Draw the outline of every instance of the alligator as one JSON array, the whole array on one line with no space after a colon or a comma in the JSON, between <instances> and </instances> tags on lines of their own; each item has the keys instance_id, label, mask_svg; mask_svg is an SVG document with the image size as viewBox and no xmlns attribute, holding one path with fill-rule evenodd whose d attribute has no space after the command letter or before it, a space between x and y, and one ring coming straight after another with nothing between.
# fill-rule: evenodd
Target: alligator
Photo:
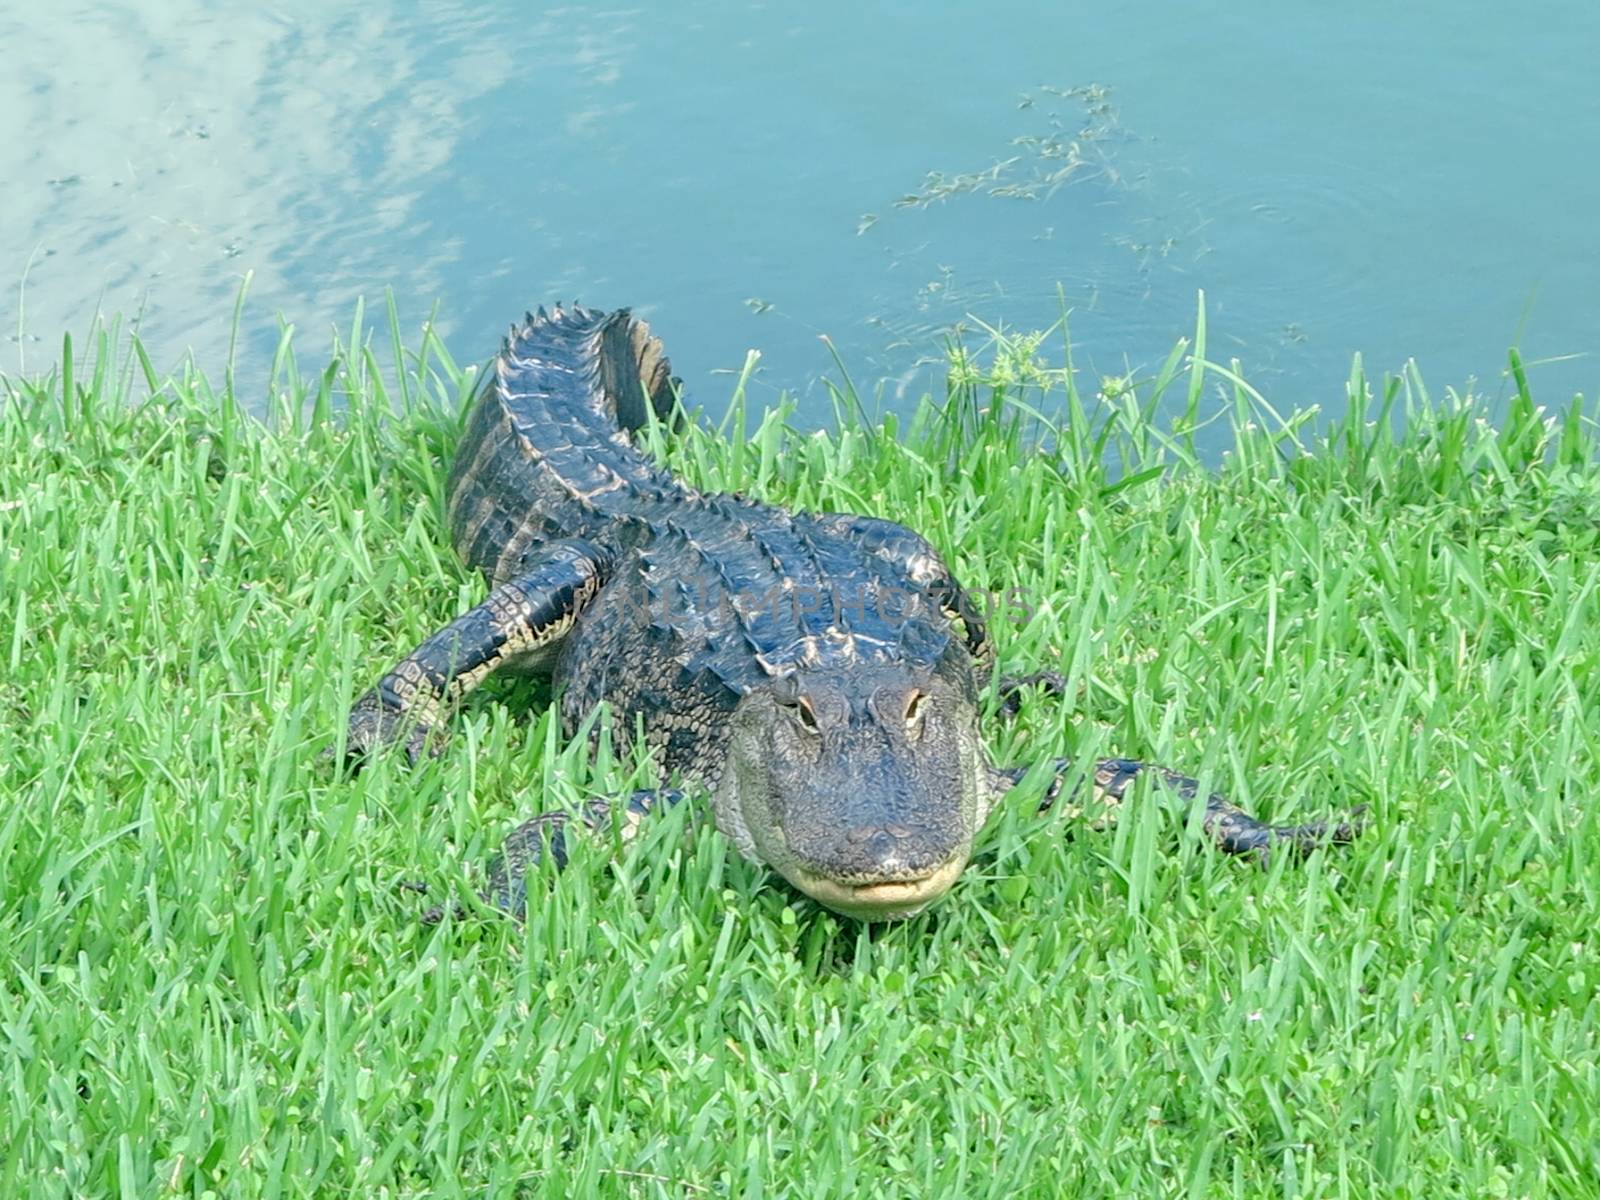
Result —
<instances>
[{"instance_id":1,"label":"alligator","mask_svg":"<svg viewBox=\"0 0 1600 1200\"><path fill-rule=\"evenodd\" d=\"M702 493L674 477L636 446L634 436L653 417L669 427L683 415L662 343L629 311L556 306L513 327L471 408L447 484L449 524L455 550L492 583L486 599L424 641L357 700L349 717L344 754L355 765L382 747L400 745L412 761L439 752L448 709L492 672L537 672L550 676L569 738L601 702L609 705L617 729L641 738L667 786L535 817L514 830L488 869L484 903L521 917L527 909L530 869L548 857L559 871L567 862L566 833L617 827L627 839L650 812L688 797L708 798L717 826L739 850L827 908L867 921L910 917L943 896L961 875L983 822L1029 767L995 767L980 735L980 695L992 683L1008 710L1030 684L1060 693L1064 681L1052 672L995 680L993 641L979 606L928 541L906 526L871 515L797 512L740 495ZM1055 803L1066 781L1110 813L1144 774L1203 808L1200 825L1223 852L1265 858L1278 846L1300 853L1355 837L1358 820L1268 825L1183 775L1133 759L1110 758L1076 768L1070 759L1053 760L1040 809Z\"/></svg>"}]
</instances>

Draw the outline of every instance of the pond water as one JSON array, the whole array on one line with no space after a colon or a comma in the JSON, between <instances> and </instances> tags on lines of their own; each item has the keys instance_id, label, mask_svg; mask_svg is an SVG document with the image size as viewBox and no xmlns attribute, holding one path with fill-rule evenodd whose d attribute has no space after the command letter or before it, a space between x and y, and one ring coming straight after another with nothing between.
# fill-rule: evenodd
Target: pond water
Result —
<instances>
[{"instance_id":1,"label":"pond water","mask_svg":"<svg viewBox=\"0 0 1600 1200\"><path fill-rule=\"evenodd\" d=\"M1078 360L1091 377L1153 367L1193 324L1198 290L1206 292L1213 358L1235 357L1278 408L1338 403L1353 351L1376 373L1415 357L1434 391L1468 383L1502 395L1506 347L1520 344L1541 400L1556 405L1600 380L1600 9L1578 0L1512 5L1460 1L1188 4L751 2L559 7L459 0L326 0L269 7L202 0L0 1L0 331L0 371L44 369L65 331L84 332L97 310L134 317L162 367L189 349L219 375L240 279L253 274L237 366L242 391L259 396L281 314L314 360L363 294L375 311L392 287L408 332L428 317L463 361L487 357L509 321L530 305L562 297L641 310L663 336L693 400L720 414L748 348L764 352L753 400L792 390L811 424L829 419L820 379L836 372L826 334L863 391L895 409L936 384L942 335L959 323L1046 326L1067 310Z\"/></svg>"}]
</instances>

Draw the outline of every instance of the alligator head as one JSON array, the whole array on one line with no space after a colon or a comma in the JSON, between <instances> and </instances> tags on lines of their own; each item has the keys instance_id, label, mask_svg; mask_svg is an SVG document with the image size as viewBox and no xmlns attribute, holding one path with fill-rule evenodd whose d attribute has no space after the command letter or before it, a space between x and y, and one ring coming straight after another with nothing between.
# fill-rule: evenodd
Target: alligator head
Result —
<instances>
[{"instance_id":1,"label":"alligator head","mask_svg":"<svg viewBox=\"0 0 1600 1200\"><path fill-rule=\"evenodd\" d=\"M733 715L728 762L713 797L719 826L739 844L741 851L768 864L803 892L834 910L866 920L912 916L945 893L960 875L986 812L986 761L980 738L972 662L965 649L955 642L931 665L888 663L801 667L782 672L743 695Z\"/></svg>"}]
</instances>

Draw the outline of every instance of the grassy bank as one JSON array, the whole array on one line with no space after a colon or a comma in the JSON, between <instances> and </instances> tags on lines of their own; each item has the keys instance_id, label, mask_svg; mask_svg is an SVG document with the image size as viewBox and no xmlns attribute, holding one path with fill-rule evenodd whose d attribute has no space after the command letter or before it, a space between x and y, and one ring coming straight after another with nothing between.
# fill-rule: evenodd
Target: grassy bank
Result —
<instances>
[{"instance_id":1,"label":"grassy bank","mask_svg":"<svg viewBox=\"0 0 1600 1200\"><path fill-rule=\"evenodd\" d=\"M1600 958L1593 943L1600 920L1600 480L1592 425L1576 410L1545 421L1521 385L1497 427L1470 404L1428 397L1417 380L1350 384L1352 413L1319 431L1306 418L1280 422L1192 345L1150 377L1078 395L1027 338L954 364L950 406L927 405L901 429L805 437L752 413L747 437L695 431L663 451L692 481L807 506L891 515L928 533L968 582L1023 591L1034 615L1000 630L1003 666L1064 670L1072 690L990 730L999 761L1106 752L1151 757L1202 775L1263 816L1292 820L1369 803L1371 832L1347 851L1259 871L1211 853L1158 796L1100 835L1011 799L955 893L924 918L870 930L816 909L675 812L623 854L581 846L523 929L501 921L422 928L401 879L462 890L510 824L533 811L627 789L645 769L625 750L590 759L561 738L536 688L490 684L470 701L444 758L413 771L386 761L348 782L319 764L353 696L404 650L483 593L444 544L440 492L466 374L429 338L390 393L369 350L342 348L325 374L301 379L281 354L265 426L197 374L163 380L136 351L69 346L48 380L14 385L0 412L0 1180L3 1195L1579 1196L1600 1194ZM1198 462L1196 419L1223 390L1230 451L1216 468ZM1020 414L1063 409L1072 419L1041 449Z\"/></svg>"}]
</instances>

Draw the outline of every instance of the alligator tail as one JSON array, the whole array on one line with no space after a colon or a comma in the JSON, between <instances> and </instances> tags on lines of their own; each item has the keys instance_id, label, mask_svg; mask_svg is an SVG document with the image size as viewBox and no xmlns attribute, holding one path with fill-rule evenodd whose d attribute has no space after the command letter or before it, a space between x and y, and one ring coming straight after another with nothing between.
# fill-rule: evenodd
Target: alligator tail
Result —
<instances>
[{"instance_id":1,"label":"alligator tail","mask_svg":"<svg viewBox=\"0 0 1600 1200\"><path fill-rule=\"evenodd\" d=\"M646 403L661 421L670 421L675 407L677 385L660 340L627 307L607 312L575 304L565 308L559 305L527 314L522 325L513 327L495 364L500 387L522 396L577 397L608 425L633 433L647 423Z\"/></svg>"},{"instance_id":2,"label":"alligator tail","mask_svg":"<svg viewBox=\"0 0 1600 1200\"><path fill-rule=\"evenodd\" d=\"M677 384L659 339L626 308L608 312L575 305L539 310L511 330L468 419L447 486L453 542L466 561L498 580L508 578L528 554L552 536L595 537L619 514L638 511L641 503L680 490L670 476L632 446L630 435L645 425L651 414L671 425L677 413Z\"/></svg>"}]
</instances>

